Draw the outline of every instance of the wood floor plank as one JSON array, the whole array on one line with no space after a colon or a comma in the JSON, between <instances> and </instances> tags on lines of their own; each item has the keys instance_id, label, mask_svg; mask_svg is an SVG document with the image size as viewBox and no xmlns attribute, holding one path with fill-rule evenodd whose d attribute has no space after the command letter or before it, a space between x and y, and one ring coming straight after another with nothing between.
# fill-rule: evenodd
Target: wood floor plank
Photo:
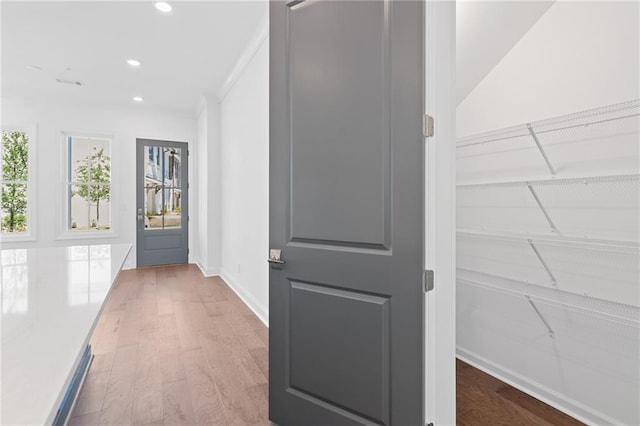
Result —
<instances>
[{"instance_id":1,"label":"wood floor plank","mask_svg":"<svg viewBox=\"0 0 640 426\"><path fill-rule=\"evenodd\" d=\"M196 302L189 302L187 305L187 311L189 315L190 322L192 326L194 331L199 331L211 329L213 327L207 311L202 301Z\"/></svg>"},{"instance_id":2,"label":"wood floor plank","mask_svg":"<svg viewBox=\"0 0 640 426\"><path fill-rule=\"evenodd\" d=\"M113 352L95 352L95 344L92 340L92 350L94 357L91 363L90 370L92 373L107 372L111 371L115 355L115 351Z\"/></svg>"},{"instance_id":3,"label":"wood floor plank","mask_svg":"<svg viewBox=\"0 0 640 426\"><path fill-rule=\"evenodd\" d=\"M137 344L139 339L140 325L140 317L141 305L139 299L133 299L128 301L121 323L121 329L118 340L118 347L133 345Z\"/></svg>"},{"instance_id":4,"label":"wood floor plank","mask_svg":"<svg viewBox=\"0 0 640 426\"><path fill-rule=\"evenodd\" d=\"M508 385L497 391L497 394L514 404L534 414L538 417L551 424L557 425L576 426L584 424L577 420L544 403L511 386Z\"/></svg>"},{"instance_id":5,"label":"wood floor plank","mask_svg":"<svg viewBox=\"0 0 640 426\"><path fill-rule=\"evenodd\" d=\"M196 349L184 353L183 356L188 383L191 390L192 404L195 420L197 424L210 425L226 425L230 422L223 404L216 384L214 378L202 349Z\"/></svg>"},{"instance_id":6,"label":"wood floor plank","mask_svg":"<svg viewBox=\"0 0 640 426\"><path fill-rule=\"evenodd\" d=\"M107 314L103 314L101 318L101 325L92 339L92 351L95 353L114 353L117 349L121 327L120 326L121 318L123 315L124 311L117 311L115 312L111 312Z\"/></svg>"},{"instance_id":7,"label":"wood floor plank","mask_svg":"<svg viewBox=\"0 0 640 426\"><path fill-rule=\"evenodd\" d=\"M265 343L263 342L257 332L246 320L244 315L236 315L229 315L227 322L247 349L253 349L266 347Z\"/></svg>"},{"instance_id":8,"label":"wood floor plank","mask_svg":"<svg viewBox=\"0 0 640 426\"><path fill-rule=\"evenodd\" d=\"M159 365L162 383L170 383L172 382L186 379L186 374L182 357L182 353L180 349L172 352L160 352L159 357Z\"/></svg>"},{"instance_id":9,"label":"wood floor plank","mask_svg":"<svg viewBox=\"0 0 640 426\"><path fill-rule=\"evenodd\" d=\"M75 415L70 418L67 426L79 426L98 425L101 413L102 412L99 411L95 412L89 413L82 415Z\"/></svg>"},{"instance_id":10,"label":"wood floor plank","mask_svg":"<svg viewBox=\"0 0 640 426\"><path fill-rule=\"evenodd\" d=\"M190 306L190 302L183 302L172 302L172 307L176 324L176 330L178 335L180 348L183 351L200 348L197 337L197 332L192 323L189 312Z\"/></svg>"},{"instance_id":11,"label":"wood floor plank","mask_svg":"<svg viewBox=\"0 0 640 426\"><path fill-rule=\"evenodd\" d=\"M248 381L238 362L242 345L231 337L219 336L215 331L206 331L199 334L202 346L219 391L223 403L231 424L249 424L259 421L255 408L246 396L246 388L256 384Z\"/></svg>"},{"instance_id":12,"label":"wood floor plank","mask_svg":"<svg viewBox=\"0 0 640 426\"><path fill-rule=\"evenodd\" d=\"M266 347L257 348L251 349L250 348L249 353L255 363L262 373L267 380L269 376L268 369L268 351Z\"/></svg>"},{"instance_id":13,"label":"wood floor plank","mask_svg":"<svg viewBox=\"0 0 640 426\"><path fill-rule=\"evenodd\" d=\"M74 415L78 416L101 411L105 397L110 375L110 371L95 372L91 371L85 379L83 386L83 390L78 397L74 409Z\"/></svg>"},{"instance_id":14,"label":"wood floor plank","mask_svg":"<svg viewBox=\"0 0 640 426\"><path fill-rule=\"evenodd\" d=\"M160 351L163 352L174 352L180 349L180 342L175 317L173 314L165 315L159 315Z\"/></svg>"},{"instance_id":15,"label":"wood floor plank","mask_svg":"<svg viewBox=\"0 0 640 426\"><path fill-rule=\"evenodd\" d=\"M152 389L159 390L162 382L162 376L160 366L158 336L158 332L146 331L142 333L142 339L139 344L138 349L135 373L135 386L136 392L142 392L148 389Z\"/></svg>"},{"instance_id":16,"label":"wood floor plank","mask_svg":"<svg viewBox=\"0 0 640 426\"><path fill-rule=\"evenodd\" d=\"M195 422L188 383L186 379L167 383L163 383L162 387L163 403L163 420L165 425L184 425L193 426Z\"/></svg>"},{"instance_id":17,"label":"wood floor plank","mask_svg":"<svg viewBox=\"0 0 640 426\"><path fill-rule=\"evenodd\" d=\"M134 379L131 373L125 373L126 369L123 369L119 372L113 371L110 376L99 421L99 425L128 425L132 423L132 413L134 397Z\"/></svg>"},{"instance_id":18,"label":"wood floor plank","mask_svg":"<svg viewBox=\"0 0 640 426\"><path fill-rule=\"evenodd\" d=\"M121 347L117 349L114 355L114 359L112 369L112 373L116 372L122 375L129 375L133 376L136 370L138 349L138 344Z\"/></svg>"},{"instance_id":19,"label":"wood floor plank","mask_svg":"<svg viewBox=\"0 0 640 426\"><path fill-rule=\"evenodd\" d=\"M143 389L145 390L135 392L134 396L132 416L132 424L137 425L164 424L163 392L158 389Z\"/></svg>"}]
</instances>

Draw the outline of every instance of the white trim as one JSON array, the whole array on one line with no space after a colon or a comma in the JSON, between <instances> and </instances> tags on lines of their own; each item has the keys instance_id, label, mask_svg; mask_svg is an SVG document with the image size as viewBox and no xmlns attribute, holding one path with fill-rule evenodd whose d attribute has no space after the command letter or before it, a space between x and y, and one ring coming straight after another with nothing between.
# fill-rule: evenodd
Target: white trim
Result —
<instances>
[{"instance_id":1,"label":"white trim","mask_svg":"<svg viewBox=\"0 0 640 426\"><path fill-rule=\"evenodd\" d=\"M207 101L205 96L201 95L198 98L194 107L194 111L196 119L197 120L203 112L207 106Z\"/></svg>"},{"instance_id":2,"label":"white trim","mask_svg":"<svg viewBox=\"0 0 640 426\"><path fill-rule=\"evenodd\" d=\"M119 238L119 236L116 232L95 230L96 231L77 231L73 232L69 231L62 233L55 238L56 241L79 240L104 239L114 238Z\"/></svg>"},{"instance_id":3,"label":"white trim","mask_svg":"<svg viewBox=\"0 0 640 426\"><path fill-rule=\"evenodd\" d=\"M455 185L456 181L455 122L455 2L425 1L425 112L435 118L435 135L423 141L426 145L425 172L425 267L434 271L435 285L433 290L425 295L425 390L425 422L442 426L456 424L456 390L455 357L456 334L455 251Z\"/></svg>"},{"instance_id":4,"label":"white trim","mask_svg":"<svg viewBox=\"0 0 640 426\"><path fill-rule=\"evenodd\" d=\"M221 87L216 94L219 102L221 103L243 73L245 69L250 63L264 42L268 39L269 29L269 23L268 18L261 22L257 31L237 60L232 70Z\"/></svg>"},{"instance_id":5,"label":"white trim","mask_svg":"<svg viewBox=\"0 0 640 426\"><path fill-rule=\"evenodd\" d=\"M470 365L520 390L586 424L595 425L615 425L620 424L620 421L611 418L604 414L584 405L526 377L504 368L493 362L470 351L457 347L457 358Z\"/></svg>"},{"instance_id":6,"label":"white trim","mask_svg":"<svg viewBox=\"0 0 640 426\"><path fill-rule=\"evenodd\" d=\"M267 327L269 327L269 321L268 310L260 306L252 295L244 290L225 270L224 268L221 268L219 276L240 298L247 306L263 323Z\"/></svg>"},{"instance_id":7,"label":"white trim","mask_svg":"<svg viewBox=\"0 0 640 426\"><path fill-rule=\"evenodd\" d=\"M38 135L37 128L37 124L29 126L14 126L1 124L1 131L20 131L25 132L28 136L28 162L27 167L28 171L27 186L27 232L23 233L13 234L8 233L2 234L0 231L0 243L30 242L37 241L37 147ZM2 162L0 157L0 166Z\"/></svg>"},{"instance_id":8,"label":"white trim","mask_svg":"<svg viewBox=\"0 0 640 426\"><path fill-rule=\"evenodd\" d=\"M219 268L216 267L212 268L208 268L203 265L200 261L200 259L194 259L193 263L197 266L205 277L211 277L218 276L220 275Z\"/></svg>"}]
</instances>

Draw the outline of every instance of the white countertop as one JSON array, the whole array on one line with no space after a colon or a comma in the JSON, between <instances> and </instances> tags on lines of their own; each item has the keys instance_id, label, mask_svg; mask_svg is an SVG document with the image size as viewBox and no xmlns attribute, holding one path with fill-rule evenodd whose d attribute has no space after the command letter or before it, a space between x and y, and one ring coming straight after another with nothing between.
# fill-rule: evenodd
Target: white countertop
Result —
<instances>
[{"instance_id":1,"label":"white countertop","mask_svg":"<svg viewBox=\"0 0 640 426\"><path fill-rule=\"evenodd\" d=\"M106 297L118 274L131 247L128 243L64 247L0 250L0 274L2 311L1 334L1 425L23 424L42 425L52 422L67 386L96 323Z\"/></svg>"}]
</instances>

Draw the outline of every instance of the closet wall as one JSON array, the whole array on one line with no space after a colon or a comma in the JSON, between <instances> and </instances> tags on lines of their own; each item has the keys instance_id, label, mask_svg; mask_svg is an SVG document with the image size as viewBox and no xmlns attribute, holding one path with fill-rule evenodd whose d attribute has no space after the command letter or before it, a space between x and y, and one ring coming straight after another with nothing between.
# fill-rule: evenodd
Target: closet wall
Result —
<instances>
[{"instance_id":1,"label":"closet wall","mask_svg":"<svg viewBox=\"0 0 640 426\"><path fill-rule=\"evenodd\" d=\"M639 264L640 181L639 168L640 108L639 69L640 7L638 3L594 2L556 2L458 107L457 272L457 356L591 424L638 424L640 392L640 273Z\"/></svg>"}]
</instances>

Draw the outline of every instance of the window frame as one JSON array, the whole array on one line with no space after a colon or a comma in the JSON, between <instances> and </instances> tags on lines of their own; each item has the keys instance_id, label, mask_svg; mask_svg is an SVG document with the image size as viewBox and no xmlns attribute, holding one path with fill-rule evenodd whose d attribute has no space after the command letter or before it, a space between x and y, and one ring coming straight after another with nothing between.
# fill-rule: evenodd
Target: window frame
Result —
<instances>
[{"instance_id":1,"label":"window frame","mask_svg":"<svg viewBox=\"0 0 640 426\"><path fill-rule=\"evenodd\" d=\"M114 189L116 185L117 168L114 167L115 135L107 133L76 131L61 131L61 195L62 205L59 210L61 217L59 221L60 231L56 240L80 240L93 239L118 238L117 227L117 218L115 206L117 205L117 195ZM111 189L110 202L110 229L97 231L93 230L79 231L73 231L70 226L71 213L70 209L71 203L69 185L73 183L70 179L69 172L71 165L69 137L73 138L103 140L109 140L110 174L110 185Z\"/></svg>"},{"instance_id":2,"label":"window frame","mask_svg":"<svg viewBox=\"0 0 640 426\"><path fill-rule=\"evenodd\" d=\"M37 193L36 188L37 176L37 159L36 155L37 145L37 124L30 126L15 126L3 124L0 129L2 132L17 131L26 133L28 137L27 150L28 148L27 165L28 175L26 183L27 185L27 205L26 209L27 221L27 231L23 233L6 233L0 232L0 243L26 242L37 241L37 235L36 231L37 223L36 217L37 207ZM0 185L4 183L0 171ZM0 153L0 166L2 163L2 158Z\"/></svg>"}]
</instances>

